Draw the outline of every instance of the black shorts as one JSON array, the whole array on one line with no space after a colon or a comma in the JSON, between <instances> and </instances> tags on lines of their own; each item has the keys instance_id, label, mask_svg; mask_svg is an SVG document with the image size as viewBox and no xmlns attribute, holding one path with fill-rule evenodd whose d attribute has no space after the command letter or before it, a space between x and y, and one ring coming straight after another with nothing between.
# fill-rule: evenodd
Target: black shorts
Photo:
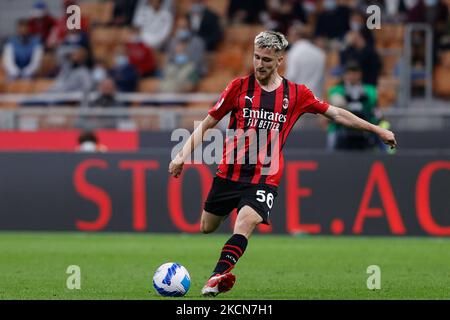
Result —
<instances>
[{"instance_id":1,"label":"black shorts","mask_svg":"<svg viewBox=\"0 0 450 320\"><path fill-rule=\"evenodd\" d=\"M277 187L265 184L254 184L237 182L215 176L212 186L204 206L204 210L212 214L220 216L228 216L235 207L239 211L243 206L247 205L255 210L263 219L263 224L269 224L269 216L277 194Z\"/></svg>"}]
</instances>

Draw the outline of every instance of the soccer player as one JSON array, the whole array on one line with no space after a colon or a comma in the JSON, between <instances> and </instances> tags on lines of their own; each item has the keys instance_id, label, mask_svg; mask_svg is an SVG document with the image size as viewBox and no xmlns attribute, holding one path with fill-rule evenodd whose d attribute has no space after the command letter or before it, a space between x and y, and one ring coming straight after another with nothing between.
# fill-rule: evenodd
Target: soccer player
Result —
<instances>
[{"instance_id":1,"label":"soccer player","mask_svg":"<svg viewBox=\"0 0 450 320\"><path fill-rule=\"evenodd\" d=\"M210 233L216 230L233 209L237 208L238 214L232 235L224 245L214 271L201 291L204 296L215 296L231 289L235 282L235 276L230 272L246 249L248 240L256 226L261 223L269 225L269 215L277 193L277 189L283 170L283 157L281 151L289 133L300 116L305 113L322 114L334 122L351 128L368 131L378 135L383 142L393 148L397 147L393 132L370 123L341 108L333 106L316 98L312 92L304 85L291 82L279 75L277 70L283 61L284 55L288 42L283 34L271 31L264 31L255 36L253 62L255 71L251 75L233 80L222 93L218 101L198 127L194 131L181 150L169 165L169 173L176 178L182 173L183 165L197 145L201 142L206 131L214 126L227 114L231 112L228 130L234 129L237 134L224 141L222 160L219 166L201 216L201 232ZM249 161L252 151L250 147L253 143L248 140L240 144L235 141L252 130L258 132L253 137L258 147L256 161ZM270 148L270 163L266 162ZM259 157L261 153L266 156Z\"/></svg>"}]
</instances>

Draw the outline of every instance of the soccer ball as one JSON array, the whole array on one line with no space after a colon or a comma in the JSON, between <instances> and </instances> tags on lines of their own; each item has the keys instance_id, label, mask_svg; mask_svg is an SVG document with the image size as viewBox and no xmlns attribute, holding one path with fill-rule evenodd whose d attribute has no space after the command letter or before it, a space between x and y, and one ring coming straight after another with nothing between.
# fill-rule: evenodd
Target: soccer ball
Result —
<instances>
[{"instance_id":1,"label":"soccer ball","mask_svg":"<svg viewBox=\"0 0 450 320\"><path fill-rule=\"evenodd\" d=\"M185 267L177 263L170 262L161 265L156 271L153 277L153 285L159 295L167 297L177 297L184 296L188 291L190 287L191 282L189 273Z\"/></svg>"}]
</instances>

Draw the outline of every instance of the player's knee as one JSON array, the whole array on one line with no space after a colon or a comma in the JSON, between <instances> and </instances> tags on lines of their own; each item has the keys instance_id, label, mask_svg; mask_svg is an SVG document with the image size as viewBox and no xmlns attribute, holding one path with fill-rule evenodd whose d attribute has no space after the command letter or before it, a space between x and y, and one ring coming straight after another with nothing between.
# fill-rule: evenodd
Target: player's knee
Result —
<instances>
[{"instance_id":1,"label":"player's knee","mask_svg":"<svg viewBox=\"0 0 450 320\"><path fill-rule=\"evenodd\" d=\"M206 221L202 220L200 224L200 231L204 234L212 233L214 230Z\"/></svg>"}]
</instances>

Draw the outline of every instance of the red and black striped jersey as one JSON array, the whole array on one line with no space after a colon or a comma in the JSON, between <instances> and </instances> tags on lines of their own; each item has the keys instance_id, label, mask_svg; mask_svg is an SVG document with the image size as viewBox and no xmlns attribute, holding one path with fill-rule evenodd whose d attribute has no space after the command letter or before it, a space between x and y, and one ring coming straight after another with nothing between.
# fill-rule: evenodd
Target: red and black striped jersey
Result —
<instances>
[{"instance_id":1,"label":"red and black striped jersey","mask_svg":"<svg viewBox=\"0 0 450 320\"><path fill-rule=\"evenodd\" d=\"M209 115L219 121L231 111L227 133L223 148L222 159L217 170L217 176L235 181L256 184L267 184L278 186L283 170L283 159L282 150L285 142L292 128L301 115L305 113L324 113L328 108L328 104L316 98L312 92L304 85L296 84L283 78L282 84L274 91L268 92L261 88L253 74L246 77L233 80L222 93L218 101L213 108L209 111Z\"/></svg>"}]
</instances>

